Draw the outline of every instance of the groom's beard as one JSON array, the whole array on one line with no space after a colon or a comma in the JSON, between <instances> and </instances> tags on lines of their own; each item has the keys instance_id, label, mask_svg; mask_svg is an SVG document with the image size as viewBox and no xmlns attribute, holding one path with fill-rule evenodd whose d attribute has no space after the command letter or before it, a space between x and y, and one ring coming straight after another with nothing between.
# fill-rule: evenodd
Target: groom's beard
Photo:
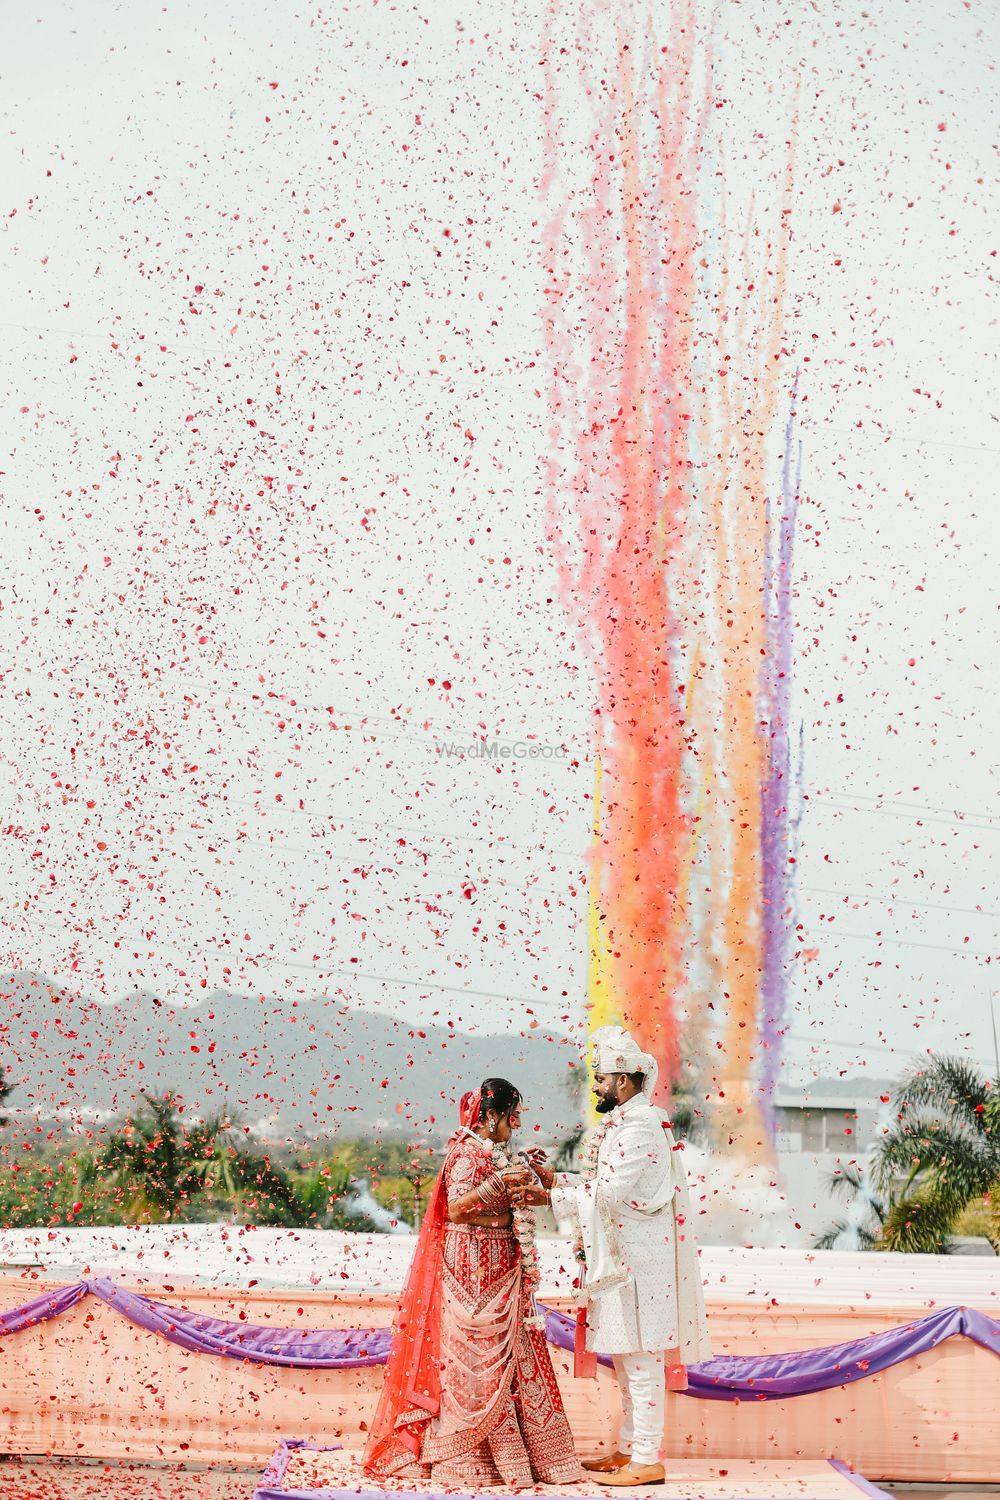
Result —
<instances>
[{"instance_id":1,"label":"groom's beard","mask_svg":"<svg viewBox=\"0 0 1000 1500\"><path fill-rule=\"evenodd\" d=\"M601 1114L611 1112L615 1107L617 1102L614 1097L601 1097L596 1100L595 1107L597 1113Z\"/></svg>"}]
</instances>

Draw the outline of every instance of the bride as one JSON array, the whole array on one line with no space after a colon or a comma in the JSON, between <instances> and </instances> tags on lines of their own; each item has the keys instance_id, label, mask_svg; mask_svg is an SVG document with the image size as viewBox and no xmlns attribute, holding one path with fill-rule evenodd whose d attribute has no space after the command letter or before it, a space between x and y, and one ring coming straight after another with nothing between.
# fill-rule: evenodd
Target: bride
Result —
<instances>
[{"instance_id":1,"label":"bride","mask_svg":"<svg viewBox=\"0 0 1000 1500\"><path fill-rule=\"evenodd\" d=\"M540 1320L534 1316L533 1294L538 1281L531 1210L512 1210L509 1190L528 1181L528 1167L513 1165L509 1138L520 1123L521 1095L506 1079L490 1078L460 1101L460 1127L449 1143L444 1164L431 1196L398 1310L381 1398L365 1449L363 1467L369 1476L416 1478L465 1487L503 1484L512 1488L572 1482L582 1477Z\"/></svg>"}]
</instances>

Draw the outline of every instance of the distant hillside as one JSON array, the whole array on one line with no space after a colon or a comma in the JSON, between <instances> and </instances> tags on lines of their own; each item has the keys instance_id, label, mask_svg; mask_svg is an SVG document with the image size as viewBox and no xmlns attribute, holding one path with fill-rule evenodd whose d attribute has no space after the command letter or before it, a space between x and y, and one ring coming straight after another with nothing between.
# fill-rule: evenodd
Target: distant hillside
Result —
<instances>
[{"instance_id":1,"label":"distant hillside","mask_svg":"<svg viewBox=\"0 0 1000 1500\"><path fill-rule=\"evenodd\" d=\"M6 1107L15 1119L30 1110L48 1118L83 1120L129 1111L137 1094L177 1087L188 1110L208 1114L226 1103L239 1109L248 1123L265 1123L272 1134L418 1131L436 1139L449 1133L457 1118L457 1097L488 1075L507 1076L521 1088L528 1105L526 1124L538 1124L548 1139L559 1139L574 1126L578 1112L568 1083L579 1052L569 1039L529 1030L512 1036L470 1035L439 1026L412 1027L383 1013L363 1011L323 997L293 1000L215 992L194 1007L174 1007L146 993L115 1003L100 1003L72 993L41 975L19 972L0 976L0 1065L14 1090Z\"/></svg>"}]
</instances>

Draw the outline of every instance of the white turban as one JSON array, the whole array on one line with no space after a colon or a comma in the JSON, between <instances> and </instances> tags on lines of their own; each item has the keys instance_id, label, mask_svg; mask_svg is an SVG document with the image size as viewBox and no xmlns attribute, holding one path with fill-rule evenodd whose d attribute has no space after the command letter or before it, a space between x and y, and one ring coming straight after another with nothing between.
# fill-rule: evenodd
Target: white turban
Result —
<instances>
[{"instance_id":1,"label":"white turban","mask_svg":"<svg viewBox=\"0 0 1000 1500\"><path fill-rule=\"evenodd\" d=\"M592 1050L591 1064L594 1072L604 1074L643 1073L642 1094L651 1096L656 1085L658 1074L658 1064L652 1054L643 1052L631 1034L619 1026L607 1026L596 1029L591 1038Z\"/></svg>"}]
</instances>

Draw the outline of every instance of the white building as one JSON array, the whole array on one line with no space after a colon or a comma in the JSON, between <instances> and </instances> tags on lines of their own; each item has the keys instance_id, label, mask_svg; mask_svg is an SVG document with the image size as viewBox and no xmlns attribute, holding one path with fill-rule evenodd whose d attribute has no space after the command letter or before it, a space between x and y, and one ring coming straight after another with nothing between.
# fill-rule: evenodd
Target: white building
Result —
<instances>
[{"instance_id":1,"label":"white building","mask_svg":"<svg viewBox=\"0 0 1000 1500\"><path fill-rule=\"evenodd\" d=\"M810 1244L839 1220L857 1223L865 1217L863 1204L852 1205L847 1198L831 1189L831 1180L847 1166L866 1172L868 1154L888 1108L887 1101L892 1085L888 1080L853 1077L842 1079L820 1079L805 1089L779 1089L776 1105L776 1142L781 1185L793 1222L800 1227L801 1243Z\"/></svg>"}]
</instances>

